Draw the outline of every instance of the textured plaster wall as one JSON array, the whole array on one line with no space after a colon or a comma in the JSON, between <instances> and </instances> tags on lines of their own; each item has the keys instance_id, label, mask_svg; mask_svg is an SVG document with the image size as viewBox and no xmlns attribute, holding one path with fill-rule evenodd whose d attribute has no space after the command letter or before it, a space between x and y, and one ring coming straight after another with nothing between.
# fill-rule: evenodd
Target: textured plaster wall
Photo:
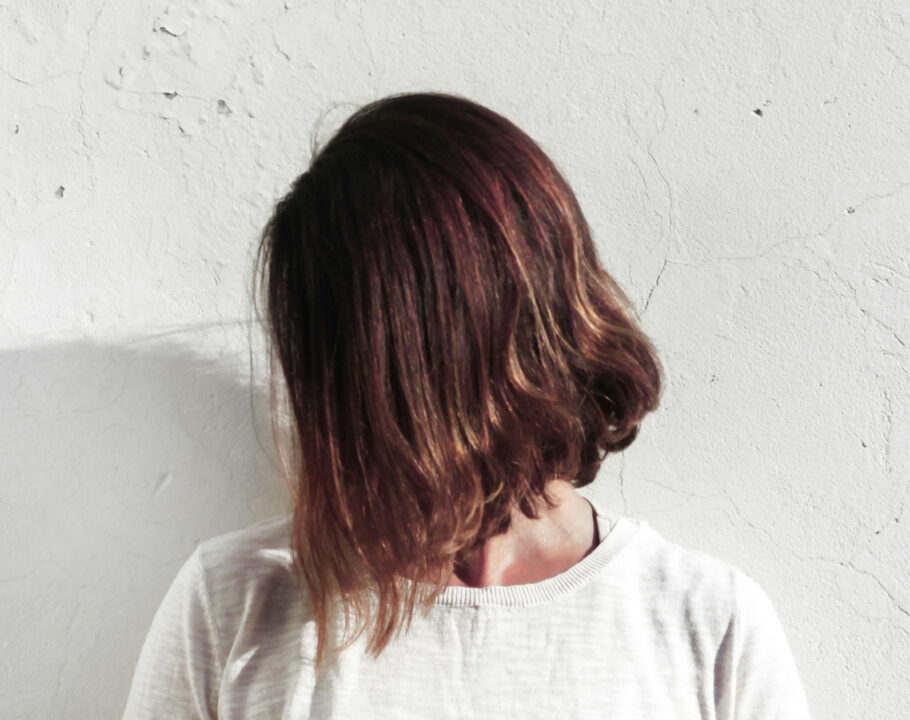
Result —
<instances>
[{"instance_id":1,"label":"textured plaster wall","mask_svg":"<svg viewBox=\"0 0 910 720\"><path fill-rule=\"evenodd\" d=\"M0 440L0 715L5 718L98 718L119 716L142 638L169 582L196 542L278 512L287 495L271 464L259 336L248 332L248 272L252 245L272 203L305 165L314 124L335 104L320 128L322 137L358 104L395 90L434 89L461 92L506 114L542 142L576 188L608 267L632 297L667 366L663 404L625 455L610 459L591 491L612 507L645 519L675 541L734 562L765 586L786 626L816 718L900 718L910 703L910 515L906 514L910 447L910 259L910 9L905 2L562 2L129 2L12 2L0 4Z\"/></svg>"}]
</instances>

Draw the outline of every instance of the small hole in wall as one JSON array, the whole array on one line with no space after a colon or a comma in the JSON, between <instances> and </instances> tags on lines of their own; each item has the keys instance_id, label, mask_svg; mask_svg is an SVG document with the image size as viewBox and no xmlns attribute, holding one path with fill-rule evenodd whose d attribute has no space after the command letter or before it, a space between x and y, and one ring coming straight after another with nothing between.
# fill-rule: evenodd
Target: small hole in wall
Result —
<instances>
[{"instance_id":1,"label":"small hole in wall","mask_svg":"<svg viewBox=\"0 0 910 720\"><path fill-rule=\"evenodd\" d=\"M760 109L762 108L757 108L753 110L753 113L760 117L763 116L763 111Z\"/></svg>"},{"instance_id":2,"label":"small hole in wall","mask_svg":"<svg viewBox=\"0 0 910 720\"><path fill-rule=\"evenodd\" d=\"M855 213L855 207L851 206L846 207L846 211L848 214L852 214Z\"/></svg>"},{"instance_id":3,"label":"small hole in wall","mask_svg":"<svg viewBox=\"0 0 910 720\"><path fill-rule=\"evenodd\" d=\"M227 103L222 99L217 100L217 110L218 114L229 115L233 113Z\"/></svg>"},{"instance_id":4,"label":"small hole in wall","mask_svg":"<svg viewBox=\"0 0 910 720\"><path fill-rule=\"evenodd\" d=\"M55 192L55 196L59 199L59 198L63 198L65 189L63 185L59 186Z\"/></svg>"}]
</instances>

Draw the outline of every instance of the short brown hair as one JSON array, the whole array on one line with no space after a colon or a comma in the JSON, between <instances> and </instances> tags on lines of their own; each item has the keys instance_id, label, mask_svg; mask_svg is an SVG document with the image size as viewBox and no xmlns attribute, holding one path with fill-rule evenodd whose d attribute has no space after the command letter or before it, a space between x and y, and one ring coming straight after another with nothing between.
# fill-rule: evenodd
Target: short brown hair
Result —
<instances>
[{"instance_id":1,"label":"short brown hair","mask_svg":"<svg viewBox=\"0 0 910 720\"><path fill-rule=\"evenodd\" d=\"M387 96L356 111L318 152L275 208L262 233L253 274L264 285L269 342L283 372L293 424L292 476L295 492L292 541L295 569L318 626L317 670L325 652L328 615L334 598L357 610L363 633L371 619L365 591L378 592L379 603L368 649L377 657L417 604L429 605L444 587L453 564L490 537L508 531L513 507L536 519L541 503L553 507L545 488L551 479L569 480L577 488L592 483L605 456L631 445L644 416L658 406L662 370L653 346L639 328L629 299L601 265L578 200L552 161L530 137L503 116L462 97L434 92ZM429 583L402 585L402 577L430 579Z\"/></svg>"}]
</instances>

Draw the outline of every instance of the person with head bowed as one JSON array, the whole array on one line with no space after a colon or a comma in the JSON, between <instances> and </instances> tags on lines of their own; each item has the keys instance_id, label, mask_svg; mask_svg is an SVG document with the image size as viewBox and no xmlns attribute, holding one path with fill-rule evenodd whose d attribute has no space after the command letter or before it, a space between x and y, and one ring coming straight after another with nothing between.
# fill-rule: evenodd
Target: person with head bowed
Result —
<instances>
[{"instance_id":1,"label":"person with head bowed","mask_svg":"<svg viewBox=\"0 0 910 720\"><path fill-rule=\"evenodd\" d=\"M288 514L201 542L181 568L158 609L138 659L123 718L294 719L314 718L622 718L626 720L804 720L810 714L785 633L766 592L738 567L667 540L643 520L612 513L577 491L593 482L605 458L631 445L644 418L658 406L663 372L655 348L639 327L631 302L602 265L578 200L556 166L535 141L507 118L466 98L440 93L408 93L381 98L355 111L320 149L276 206L262 233L253 273L292 431L283 466L295 500Z\"/></svg>"}]
</instances>

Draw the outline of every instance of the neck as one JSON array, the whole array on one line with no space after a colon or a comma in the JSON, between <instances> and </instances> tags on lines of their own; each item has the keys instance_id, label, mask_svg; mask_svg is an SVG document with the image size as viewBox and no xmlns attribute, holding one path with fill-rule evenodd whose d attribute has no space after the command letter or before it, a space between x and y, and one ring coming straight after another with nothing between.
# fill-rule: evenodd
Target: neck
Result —
<instances>
[{"instance_id":1,"label":"neck","mask_svg":"<svg viewBox=\"0 0 910 720\"><path fill-rule=\"evenodd\" d=\"M599 540L592 506L567 481L555 481L550 490L559 504L551 511L543 510L540 518L533 520L528 518L516 508L512 520L512 525L507 533L489 539L462 563L455 567L447 585L478 587L497 585L503 586L538 582L561 573L574 565L593 551Z\"/></svg>"}]
</instances>

